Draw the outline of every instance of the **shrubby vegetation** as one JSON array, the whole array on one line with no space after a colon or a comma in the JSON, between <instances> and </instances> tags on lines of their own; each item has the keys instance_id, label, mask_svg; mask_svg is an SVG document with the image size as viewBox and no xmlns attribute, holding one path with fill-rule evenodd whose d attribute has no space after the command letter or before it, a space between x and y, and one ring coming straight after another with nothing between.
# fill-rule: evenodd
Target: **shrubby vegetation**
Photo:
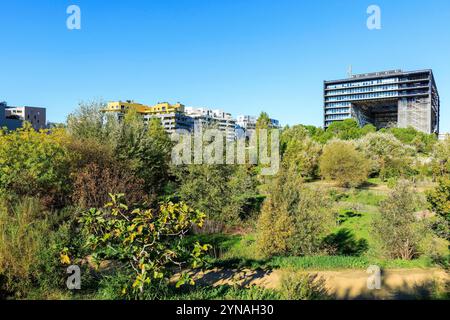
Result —
<instances>
[{"instance_id":1,"label":"shrubby vegetation","mask_svg":"<svg viewBox=\"0 0 450 320\"><path fill-rule=\"evenodd\" d=\"M334 181L340 186L347 187L355 187L360 185L366 181L368 177L370 162L364 157L362 153L358 151L352 143L340 140L332 140L325 145L320 161L320 174L326 179Z\"/></svg>"},{"instance_id":2,"label":"shrubby vegetation","mask_svg":"<svg viewBox=\"0 0 450 320\"><path fill-rule=\"evenodd\" d=\"M319 190L312 190L304 187L301 178L290 174L291 171L282 171L273 184L270 194L264 203L258 223L258 251L265 256L284 255L313 255L319 253L322 239L331 228L334 222L334 217L330 210L330 204L329 200L324 193Z\"/></svg>"},{"instance_id":3,"label":"shrubby vegetation","mask_svg":"<svg viewBox=\"0 0 450 320\"><path fill-rule=\"evenodd\" d=\"M415 214L420 207L419 202L420 200L412 186L409 182L402 180L398 184L390 194L386 200L382 202L380 208L381 214L374 222L374 232L381 242L384 250L389 257L409 260L415 257L418 253L418 249L421 238L425 236L426 230L424 225Z\"/></svg>"},{"instance_id":4,"label":"shrubby vegetation","mask_svg":"<svg viewBox=\"0 0 450 320\"><path fill-rule=\"evenodd\" d=\"M232 285L211 289L194 284L188 270L199 267L250 268L308 269L365 268L372 263L385 267L430 267L436 262L448 266L449 213L450 141L437 141L435 137L410 129L391 128L378 131L372 126L359 127L354 119L335 123L326 129L300 125L284 128L280 134L281 168L275 177L262 177L258 166L197 165L173 166L170 159L172 143L158 120L145 124L138 115L130 112L120 121L100 111L105 105L100 102L84 104L68 118L67 125L36 132L28 125L13 132L0 130L0 298L37 298L164 299L188 298L279 299L323 299L328 297L319 278L291 274L285 277L277 291L258 287L242 288ZM66 290L66 267L71 264L79 264L83 273L83 287L79 293ZM257 130L269 127L269 116L263 112L257 123Z\"/></svg>"}]
</instances>

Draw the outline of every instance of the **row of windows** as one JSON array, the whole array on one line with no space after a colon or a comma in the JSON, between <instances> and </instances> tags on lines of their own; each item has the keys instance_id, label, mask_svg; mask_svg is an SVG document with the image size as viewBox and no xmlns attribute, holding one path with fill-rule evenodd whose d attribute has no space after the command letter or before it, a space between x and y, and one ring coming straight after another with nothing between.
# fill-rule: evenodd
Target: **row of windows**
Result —
<instances>
[{"instance_id":1,"label":"row of windows","mask_svg":"<svg viewBox=\"0 0 450 320\"><path fill-rule=\"evenodd\" d=\"M348 108L335 108L331 109L326 109L326 112L324 113L328 114L343 113L349 113L350 111L350 109Z\"/></svg>"},{"instance_id":2,"label":"row of windows","mask_svg":"<svg viewBox=\"0 0 450 320\"><path fill-rule=\"evenodd\" d=\"M354 100L358 100L372 98L390 97L394 96L398 96L398 92L397 91L393 91L391 92L383 92L366 94L348 95L332 97L328 97L324 100L327 101L337 101Z\"/></svg>"},{"instance_id":3,"label":"row of windows","mask_svg":"<svg viewBox=\"0 0 450 320\"><path fill-rule=\"evenodd\" d=\"M391 85L375 86L358 88L346 89L338 90L334 90L327 92L327 95L344 94L360 93L376 91L394 90L399 88L397 84L393 84Z\"/></svg>"},{"instance_id":4,"label":"row of windows","mask_svg":"<svg viewBox=\"0 0 450 320\"><path fill-rule=\"evenodd\" d=\"M349 102L329 102L331 103L326 103L326 107L350 107L351 105L351 103Z\"/></svg>"},{"instance_id":5,"label":"row of windows","mask_svg":"<svg viewBox=\"0 0 450 320\"><path fill-rule=\"evenodd\" d=\"M342 120L346 119L351 118L351 115L349 114L337 114L335 115L328 115L324 118L327 120Z\"/></svg>"},{"instance_id":6,"label":"row of windows","mask_svg":"<svg viewBox=\"0 0 450 320\"><path fill-rule=\"evenodd\" d=\"M399 81L399 78L388 78L386 79L382 79L370 80L359 82L351 82L339 84L332 85L328 85L326 89L336 89L353 87L368 86L370 85L385 84L395 83Z\"/></svg>"}]
</instances>

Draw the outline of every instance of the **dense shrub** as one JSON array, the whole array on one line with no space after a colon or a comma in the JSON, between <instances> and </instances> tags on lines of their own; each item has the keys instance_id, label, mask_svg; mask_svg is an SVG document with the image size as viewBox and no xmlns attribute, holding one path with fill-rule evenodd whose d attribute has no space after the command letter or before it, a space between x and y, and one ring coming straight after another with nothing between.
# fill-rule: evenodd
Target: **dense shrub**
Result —
<instances>
[{"instance_id":1,"label":"dense shrub","mask_svg":"<svg viewBox=\"0 0 450 320\"><path fill-rule=\"evenodd\" d=\"M367 159L371 159L371 174L378 176L383 180L395 177L407 176L411 174L412 170L412 162L415 151L413 147L405 145L393 135L389 133L381 133L371 133L358 140L357 143L358 149L360 149Z\"/></svg>"},{"instance_id":2,"label":"dense shrub","mask_svg":"<svg viewBox=\"0 0 450 320\"><path fill-rule=\"evenodd\" d=\"M247 217L251 210L251 205L255 202L257 181L254 174L251 169L244 166L216 165L190 165L185 167L179 166L174 168L174 172L177 177L179 182L178 193L182 200L191 206L200 210L206 214L206 218L219 224L220 225L224 224L231 225L239 223Z\"/></svg>"},{"instance_id":3,"label":"dense shrub","mask_svg":"<svg viewBox=\"0 0 450 320\"><path fill-rule=\"evenodd\" d=\"M75 178L72 198L75 204L82 208L94 207L99 208L103 206L108 200L110 194L127 193L130 203L134 203L141 202L147 199L143 189L143 181L135 177L126 166L120 163L116 164L110 163L106 166L100 166L97 164L93 163L87 165L79 171Z\"/></svg>"},{"instance_id":4,"label":"dense shrub","mask_svg":"<svg viewBox=\"0 0 450 320\"><path fill-rule=\"evenodd\" d=\"M70 160L67 148L65 146L65 141L67 137L63 130L55 130L51 134L47 131L36 132L28 123L23 128L7 134L0 132L0 191L11 193L21 196L27 196L39 198L43 204L48 207L64 205L67 200L67 196L70 192Z\"/></svg>"},{"instance_id":5,"label":"dense shrub","mask_svg":"<svg viewBox=\"0 0 450 320\"><path fill-rule=\"evenodd\" d=\"M441 141L435 144L432 155L432 164L434 176L437 178L441 178L450 175L450 137L445 140Z\"/></svg>"},{"instance_id":6,"label":"dense shrub","mask_svg":"<svg viewBox=\"0 0 450 320\"><path fill-rule=\"evenodd\" d=\"M381 131L387 131L391 133L399 140L403 143L413 146L418 152L423 153L430 153L433 149L434 145L437 141L436 135L423 133L417 130L412 127L404 128L399 128L393 127L395 128L383 129Z\"/></svg>"},{"instance_id":7,"label":"dense shrub","mask_svg":"<svg viewBox=\"0 0 450 320\"><path fill-rule=\"evenodd\" d=\"M307 136L302 139L294 139L290 141L286 144L286 149L283 158L283 165L291 168L295 174L299 174L306 179L313 179L318 176L319 160L321 153L322 149L321 145Z\"/></svg>"},{"instance_id":8,"label":"dense shrub","mask_svg":"<svg viewBox=\"0 0 450 320\"><path fill-rule=\"evenodd\" d=\"M323 153L320 159L320 173L324 178L335 181L341 186L347 187L352 186L358 186L367 180L369 169L369 161L349 142L334 140L328 143L324 148Z\"/></svg>"},{"instance_id":9,"label":"dense shrub","mask_svg":"<svg viewBox=\"0 0 450 320\"><path fill-rule=\"evenodd\" d=\"M281 279L281 287L280 289L283 299L288 300L323 300L328 298L328 292L326 288L325 280L319 277L315 274L289 273L283 275Z\"/></svg>"},{"instance_id":10,"label":"dense shrub","mask_svg":"<svg viewBox=\"0 0 450 320\"><path fill-rule=\"evenodd\" d=\"M330 202L325 193L320 190L313 190L302 187L301 178L284 171L274 182L271 191L263 206L258 224L257 248L264 256L285 255L289 254L296 255L310 255L318 253L320 249L321 240L334 224L334 218L329 207Z\"/></svg>"},{"instance_id":11,"label":"dense shrub","mask_svg":"<svg viewBox=\"0 0 450 320\"><path fill-rule=\"evenodd\" d=\"M65 273L59 260L64 247L72 243L70 228L58 213L46 214L39 201L31 198L23 198L16 204L11 206L3 201L0 205L0 274L4 278L4 282L0 288L0 291L7 292L19 298L24 298L33 290L39 289L43 295L50 291L64 288Z\"/></svg>"},{"instance_id":12,"label":"dense shrub","mask_svg":"<svg viewBox=\"0 0 450 320\"><path fill-rule=\"evenodd\" d=\"M92 209L84 213L80 220L86 240L86 246L91 249L91 254L96 261L109 260L117 266L122 266L126 275L129 275L127 284L122 290L123 294L142 299L146 297L146 292L151 291L168 281L175 272L174 268L196 268L201 266L203 253L209 249L208 245L201 246L198 242L191 249L182 245L183 238L193 225L201 227L204 219L204 214L191 208L183 203L161 203L157 209L150 208L145 204L132 208L127 206L124 201L123 195L111 195L111 202L106 204L104 209ZM187 273L183 273L176 286L193 282Z\"/></svg>"},{"instance_id":13,"label":"dense shrub","mask_svg":"<svg viewBox=\"0 0 450 320\"><path fill-rule=\"evenodd\" d=\"M418 248L420 243L421 238L426 234L425 225L416 217L415 213L419 207L420 199L410 182L402 179L389 195L387 199L381 203L380 207L381 215L374 221L373 228L375 236L379 239L386 254L391 258L409 260L417 256L419 252Z\"/></svg>"}]
</instances>

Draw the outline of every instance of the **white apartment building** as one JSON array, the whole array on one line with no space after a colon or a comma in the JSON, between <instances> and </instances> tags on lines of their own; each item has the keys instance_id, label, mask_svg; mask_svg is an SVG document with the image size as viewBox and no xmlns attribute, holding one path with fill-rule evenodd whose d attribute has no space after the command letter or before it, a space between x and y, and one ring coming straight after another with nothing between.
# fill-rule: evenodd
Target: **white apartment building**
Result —
<instances>
[{"instance_id":1,"label":"white apartment building","mask_svg":"<svg viewBox=\"0 0 450 320\"><path fill-rule=\"evenodd\" d=\"M194 123L194 128L201 128L211 126L217 126L218 129L226 133L226 139L230 141L235 139L236 135L236 121L231 114L218 109L213 110L205 108L201 108L185 107L185 114L193 119Z\"/></svg>"}]
</instances>

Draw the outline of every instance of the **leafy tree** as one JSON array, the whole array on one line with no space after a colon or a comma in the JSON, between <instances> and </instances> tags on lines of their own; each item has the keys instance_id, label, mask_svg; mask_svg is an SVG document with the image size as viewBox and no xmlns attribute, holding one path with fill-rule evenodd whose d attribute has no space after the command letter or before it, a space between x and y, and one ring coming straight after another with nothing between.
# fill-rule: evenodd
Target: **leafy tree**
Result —
<instances>
[{"instance_id":1,"label":"leafy tree","mask_svg":"<svg viewBox=\"0 0 450 320\"><path fill-rule=\"evenodd\" d=\"M337 140L332 140L324 148L323 153L320 159L320 173L324 178L335 181L340 185L345 187L352 186L357 186L365 182L368 176L369 164L368 160L350 143L348 142Z\"/></svg>"},{"instance_id":2,"label":"leafy tree","mask_svg":"<svg viewBox=\"0 0 450 320\"><path fill-rule=\"evenodd\" d=\"M377 131L373 125L366 125L365 127L361 128L358 123L355 119L345 119L347 120L333 122L328 128L327 131L332 133L334 137L343 140L352 140L357 139L368 133Z\"/></svg>"},{"instance_id":3,"label":"leafy tree","mask_svg":"<svg viewBox=\"0 0 450 320\"><path fill-rule=\"evenodd\" d=\"M8 134L0 132L0 192L7 193L14 193L20 196L30 196L40 198L46 206L61 206L67 201L66 197L70 190L70 182L69 178L70 168L69 152L65 146L66 136L64 130L58 129L49 134L49 132L44 130L37 132L32 128L30 124L26 123L24 127Z\"/></svg>"},{"instance_id":4,"label":"leafy tree","mask_svg":"<svg viewBox=\"0 0 450 320\"><path fill-rule=\"evenodd\" d=\"M257 193L256 188L257 183L251 168L243 166L217 165L191 165L184 167L180 166L173 169L177 177L179 182L178 194L184 202L206 213L207 219L221 223L225 223L229 225L241 221L242 217L246 215L245 210L251 203Z\"/></svg>"},{"instance_id":5,"label":"leafy tree","mask_svg":"<svg viewBox=\"0 0 450 320\"><path fill-rule=\"evenodd\" d=\"M368 134L357 141L358 148L362 151L366 158L370 159L372 164L371 173L378 176L383 180L394 177L406 176L412 173L413 157L415 150L412 146L405 145L393 135L389 133L384 133L378 132Z\"/></svg>"},{"instance_id":6,"label":"leafy tree","mask_svg":"<svg viewBox=\"0 0 450 320\"><path fill-rule=\"evenodd\" d=\"M417 130L412 127L406 128L390 128L382 130L387 131L391 133L398 139L403 143L413 146L417 149L418 152L423 153L430 153L433 149L434 144L438 141L435 135L429 134L424 133Z\"/></svg>"},{"instance_id":7,"label":"leafy tree","mask_svg":"<svg viewBox=\"0 0 450 320\"><path fill-rule=\"evenodd\" d=\"M202 226L205 215L199 211L192 209L184 203L161 203L156 210L145 206L133 209L128 207L124 202L123 195L112 195L110 203L106 204L104 209L92 209L84 213L80 220L86 239L86 245L92 249L93 257L97 260L111 260L123 266L131 276L132 281L123 291L124 296L130 293L135 297L142 298L148 289L157 287L159 283L167 281L175 271L172 267L178 267L180 271L187 267L196 268L202 266L202 254L209 249L209 245L200 245L197 241L193 248L188 248L182 243L183 238L193 225ZM177 287L186 283L194 283L187 273L183 273L178 282Z\"/></svg>"},{"instance_id":8,"label":"leafy tree","mask_svg":"<svg viewBox=\"0 0 450 320\"><path fill-rule=\"evenodd\" d=\"M319 252L322 239L334 224L334 219L333 215L329 209L330 201L321 190L314 190L303 187L301 177L287 171L283 171L273 183L271 191L263 205L260 217L258 221L257 246L260 251L264 256L283 255L291 254L294 255L311 255Z\"/></svg>"},{"instance_id":9,"label":"leafy tree","mask_svg":"<svg viewBox=\"0 0 450 320\"><path fill-rule=\"evenodd\" d=\"M261 113L257 120L256 124L256 128L257 130L262 129L268 129L270 126L270 119L269 115L265 112L261 112Z\"/></svg>"},{"instance_id":10,"label":"leafy tree","mask_svg":"<svg viewBox=\"0 0 450 320\"><path fill-rule=\"evenodd\" d=\"M433 190L427 193L427 199L431 209L447 221L447 223L450 223L450 178L442 178L439 182L437 187Z\"/></svg>"},{"instance_id":11,"label":"leafy tree","mask_svg":"<svg viewBox=\"0 0 450 320\"><path fill-rule=\"evenodd\" d=\"M119 162L126 162L130 163L131 169L137 177L143 180L144 184L144 189L147 193L152 194L160 195L169 180L169 175L170 159L172 143L167 135L158 119L151 120L147 128L143 120L138 114L129 111L120 125L116 139L116 143L113 148L116 156Z\"/></svg>"},{"instance_id":12,"label":"leafy tree","mask_svg":"<svg viewBox=\"0 0 450 320\"><path fill-rule=\"evenodd\" d=\"M317 177L318 173L319 161L322 150L321 145L307 136L302 139L292 139L287 143L286 148L283 159L283 165L286 166L291 167L293 171L297 174L299 174L306 179L313 179Z\"/></svg>"},{"instance_id":13,"label":"leafy tree","mask_svg":"<svg viewBox=\"0 0 450 320\"><path fill-rule=\"evenodd\" d=\"M116 118L113 114L106 114L100 111L106 107L106 105L103 101L95 101L87 103L80 103L79 108L73 113L68 116L67 123L67 129L70 135L79 140L92 139L104 144L110 144L119 124Z\"/></svg>"},{"instance_id":14,"label":"leafy tree","mask_svg":"<svg viewBox=\"0 0 450 320\"><path fill-rule=\"evenodd\" d=\"M425 233L424 224L419 221L415 214L419 206L420 201L415 190L413 190L411 183L405 180L401 180L389 195L387 199L381 203L380 208L381 215L374 221L373 228L375 236L379 239L384 250L389 257L394 259L401 258L399 259L409 260L417 256L421 239Z\"/></svg>"},{"instance_id":15,"label":"leafy tree","mask_svg":"<svg viewBox=\"0 0 450 320\"><path fill-rule=\"evenodd\" d=\"M445 140L441 141L435 144L432 154L432 164L434 175L438 177L449 176L450 174L450 137Z\"/></svg>"}]
</instances>

